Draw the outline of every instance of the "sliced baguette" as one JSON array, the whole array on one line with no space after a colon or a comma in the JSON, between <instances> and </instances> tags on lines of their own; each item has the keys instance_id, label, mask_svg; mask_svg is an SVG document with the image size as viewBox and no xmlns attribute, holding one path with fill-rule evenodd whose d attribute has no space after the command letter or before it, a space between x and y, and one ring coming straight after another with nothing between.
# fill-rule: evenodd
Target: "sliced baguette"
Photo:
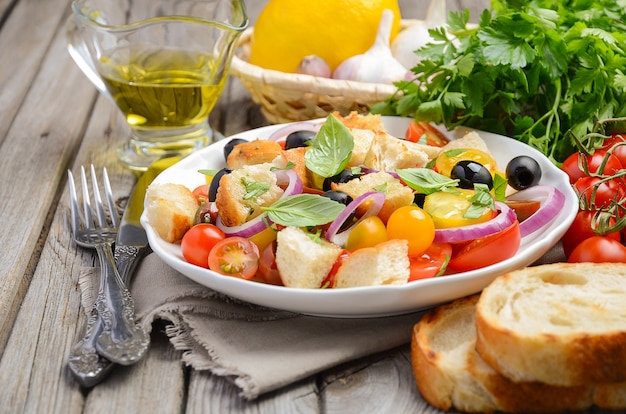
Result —
<instances>
[{"instance_id":1,"label":"sliced baguette","mask_svg":"<svg viewBox=\"0 0 626 414\"><path fill-rule=\"evenodd\" d=\"M477 306L477 350L484 360L500 372L515 381L540 381L548 384L569 386L602 382L626 381L626 264L559 263L526 268L499 277L484 290Z\"/></svg>"},{"instance_id":2,"label":"sliced baguette","mask_svg":"<svg viewBox=\"0 0 626 414\"><path fill-rule=\"evenodd\" d=\"M466 412L491 412L495 411L532 413L539 412L557 412L588 409L594 404L602 408L617 409L626 408L626 382L607 384L593 384L568 387L548 385L537 382L514 382L497 372L481 358L475 350L476 332L475 323L476 305L480 295L472 295L439 307L428 313L414 328L411 346L412 364L418 388L424 399L437 408L445 410L455 409Z\"/></svg>"}]
</instances>

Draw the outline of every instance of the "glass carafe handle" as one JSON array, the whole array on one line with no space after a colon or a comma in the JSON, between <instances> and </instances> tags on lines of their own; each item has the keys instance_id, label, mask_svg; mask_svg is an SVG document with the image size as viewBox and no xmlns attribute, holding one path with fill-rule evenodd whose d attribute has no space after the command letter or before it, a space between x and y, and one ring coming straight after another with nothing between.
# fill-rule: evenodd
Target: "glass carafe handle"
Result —
<instances>
[{"instance_id":1,"label":"glass carafe handle","mask_svg":"<svg viewBox=\"0 0 626 414\"><path fill-rule=\"evenodd\" d=\"M103 81L91 60L87 46L81 35L81 31L76 24L74 16L69 16L66 25L66 31L68 44L67 46L70 55L80 69L101 93L110 98L110 96Z\"/></svg>"}]
</instances>

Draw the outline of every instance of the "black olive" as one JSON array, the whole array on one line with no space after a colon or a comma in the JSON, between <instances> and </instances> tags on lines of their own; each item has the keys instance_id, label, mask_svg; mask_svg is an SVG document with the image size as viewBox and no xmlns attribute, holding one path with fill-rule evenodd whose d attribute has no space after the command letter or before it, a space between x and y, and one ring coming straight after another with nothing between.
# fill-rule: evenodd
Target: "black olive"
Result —
<instances>
[{"instance_id":1,"label":"black olive","mask_svg":"<svg viewBox=\"0 0 626 414\"><path fill-rule=\"evenodd\" d=\"M459 187L465 189L473 189L475 183L485 184L489 189L493 189L493 179L491 173L483 165L478 162L470 160L461 160L453 167L450 173L450 178L459 180Z\"/></svg>"},{"instance_id":2,"label":"black olive","mask_svg":"<svg viewBox=\"0 0 626 414\"><path fill-rule=\"evenodd\" d=\"M225 161L228 157L228 156L232 151L235 146L239 144L248 142L247 140L239 138L234 138L225 144L223 150L224 157Z\"/></svg>"},{"instance_id":3,"label":"black olive","mask_svg":"<svg viewBox=\"0 0 626 414\"><path fill-rule=\"evenodd\" d=\"M538 162L532 157L522 155L514 158L507 164L506 171L506 177L510 186L517 190L522 190L537 185L541 179L542 171Z\"/></svg>"},{"instance_id":4,"label":"black olive","mask_svg":"<svg viewBox=\"0 0 626 414\"><path fill-rule=\"evenodd\" d=\"M285 149L289 149L308 146L309 142L315 139L316 133L312 131L306 130L302 130L300 131L296 131L289 134L286 138L285 145Z\"/></svg>"},{"instance_id":5,"label":"black olive","mask_svg":"<svg viewBox=\"0 0 626 414\"><path fill-rule=\"evenodd\" d=\"M233 171L227 168L223 168L218 171L212 179L208 191L208 199L211 203L215 201L219 185L220 180L223 175L228 174Z\"/></svg>"},{"instance_id":6,"label":"black olive","mask_svg":"<svg viewBox=\"0 0 626 414\"><path fill-rule=\"evenodd\" d=\"M325 191L328 191L332 189L332 183L345 183L353 179L357 178L362 174L356 173L351 169L345 169L338 174L332 177L326 178L324 180L322 189Z\"/></svg>"},{"instance_id":7,"label":"black olive","mask_svg":"<svg viewBox=\"0 0 626 414\"><path fill-rule=\"evenodd\" d=\"M349 204L353 201L352 197L348 194L342 191L338 190L330 190L323 193L322 196L323 196L347 206ZM339 230L344 230L348 228L353 222L355 217L355 213L353 211L348 218L344 222L341 226Z\"/></svg>"},{"instance_id":8,"label":"black olive","mask_svg":"<svg viewBox=\"0 0 626 414\"><path fill-rule=\"evenodd\" d=\"M426 194L422 193L415 193L414 195L414 199L413 203L418 206L418 207L423 208L426 196Z\"/></svg>"}]
</instances>

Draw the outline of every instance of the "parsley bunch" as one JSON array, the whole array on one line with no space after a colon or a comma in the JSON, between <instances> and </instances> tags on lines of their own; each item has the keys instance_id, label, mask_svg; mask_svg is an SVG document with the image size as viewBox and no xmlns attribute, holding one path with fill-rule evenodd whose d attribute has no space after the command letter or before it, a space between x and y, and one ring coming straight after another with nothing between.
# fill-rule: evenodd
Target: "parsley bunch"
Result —
<instances>
[{"instance_id":1,"label":"parsley bunch","mask_svg":"<svg viewBox=\"0 0 626 414\"><path fill-rule=\"evenodd\" d=\"M536 148L557 164L576 150L574 139L592 131L598 120L626 116L626 0L491 0L491 10L484 10L477 25L469 25L469 11L453 12L448 15L448 27L429 30L434 41L415 52L423 59L411 70L416 77L411 81L396 82L399 92L373 107L372 112L387 115L411 116L417 120L444 124L449 129L462 125L513 137Z\"/></svg>"}]
</instances>

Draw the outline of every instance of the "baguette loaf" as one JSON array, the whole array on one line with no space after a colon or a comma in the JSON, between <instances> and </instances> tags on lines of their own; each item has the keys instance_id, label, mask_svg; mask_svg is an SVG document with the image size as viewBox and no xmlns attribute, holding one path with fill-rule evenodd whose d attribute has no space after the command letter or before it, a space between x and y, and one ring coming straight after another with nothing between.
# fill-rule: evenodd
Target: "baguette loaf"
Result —
<instances>
[{"instance_id":1,"label":"baguette loaf","mask_svg":"<svg viewBox=\"0 0 626 414\"><path fill-rule=\"evenodd\" d=\"M411 346L411 355L413 368L418 388L424 399L434 406L444 410L455 409L466 412L557 412L588 409L594 404L602 408L617 409L626 408L626 382L619 383L591 384L569 387L549 385L537 382L514 382L496 371L479 356L475 349L476 336L475 313L479 295L472 295L439 307L426 314L414 328Z\"/></svg>"},{"instance_id":2,"label":"baguette loaf","mask_svg":"<svg viewBox=\"0 0 626 414\"><path fill-rule=\"evenodd\" d=\"M626 264L559 263L522 269L499 277L484 290L477 306L477 350L484 360L500 372L515 381L538 381L550 384L568 386L593 383L626 381Z\"/></svg>"}]
</instances>

